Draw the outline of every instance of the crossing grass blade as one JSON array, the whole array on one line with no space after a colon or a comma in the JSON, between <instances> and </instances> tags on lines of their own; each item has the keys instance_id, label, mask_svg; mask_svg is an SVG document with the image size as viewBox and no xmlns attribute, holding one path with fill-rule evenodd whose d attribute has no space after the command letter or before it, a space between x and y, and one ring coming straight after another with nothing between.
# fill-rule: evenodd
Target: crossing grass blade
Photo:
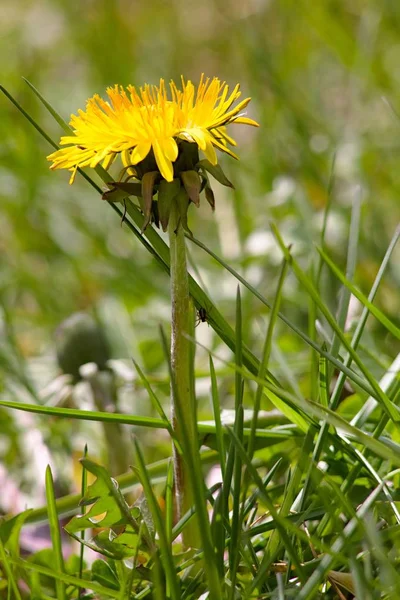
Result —
<instances>
[{"instance_id":1,"label":"crossing grass blade","mask_svg":"<svg viewBox=\"0 0 400 600\"><path fill-rule=\"evenodd\" d=\"M232 497L231 534L229 554L229 564L231 584L231 591L230 596L231 600L235 598L235 593L237 570L239 562L239 538L241 526L240 518L241 512L240 506L241 494L242 468L242 461L240 456L237 452L235 446L233 446L234 453L233 464L233 482ZM244 383L240 371L242 364L242 310L241 301L240 288L238 285L236 299L236 347L235 362L237 369L235 372L235 416L234 429L237 437L243 444L243 401Z\"/></svg>"},{"instance_id":2,"label":"crossing grass blade","mask_svg":"<svg viewBox=\"0 0 400 600\"><path fill-rule=\"evenodd\" d=\"M211 383L211 394L213 411L215 426L216 441L222 477L222 480L224 477L226 456L224 435L222 430L221 417L221 413L218 388L214 364L211 354L209 356L209 363Z\"/></svg>"},{"instance_id":3,"label":"crossing grass blade","mask_svg":"<svg viewBox=\"0 0 400 600\"><path fill-rule=\"evenodd\" d=\"M374 395L381 404L396 427L399 427L400 421L400 414L393 406L390 400L387 396L380 388L375 379L356 352L354 350L344 334L338 326L335 319L320 297L316 289L290 253L290 250L286 247L280 234L275 225L271 224L272 230L284 255L291 265L293 271L299 281L314 300L318 308L321 312L340 341L342 345L349 354L374 391Z\"/></svg>"},{"instance_id":4,"label":"crossing grass blade","mask_svg":"<svg viewBox=\"0 0 400 600\"><path fill-rule=\"evenodd\" d=\"M60 527L57 514L53 480L52 474L50 466L47 466L46 473L46 495L50 534L52 543L54 562L54 571L53 575L55 579L57 598L59 600L66 600L67 598L65 587L63 580L57 577L58 575L65 572L64 560L62 552L62 545Z\"/></svg>"},{"instance_id":5,"label":"crossing grass blade","mask_svg":"<svg viewBox=\"0 0 400 600\"><path fill-rule=\"evenodd\" d=\"M220 577L215 559L216 557L212 541L204 484L199 456L198 448L193 446L188 433L185 419L185 415L181 414L179 402L176 405L176 418L180 421L182 434L182 442L184 457L188 465L192 488L194 492L196 513L199 526L204 555L204 568L209 588L210 596L210 600L217 600L222 597L222 593ZM171 382L171 386L175 386L174 378L172 370L168 346L164 331L161 328L161 337L163 349L168 365Z\"/></svg>"},{"instance_id":6,"label":"crossing grass blade","mask_svg":"<svg viewBox=\"0 0 400 600\"><path fill-rule=\"evenodd\" d=\"M87 472L84 466L82 465L81 491L81 497L84 498L87 488ZM84 556L85 546L82 542L80 549L79 558L79 578L82 579L83 568L84 564ZM83 455L83 459L87 457L88 451L87 445L85 444ZM86 540L85 539L85 530L82 530L80 536L82 541ZM77 597L79 598L83 590L78 588ZM82 505L81 511L81 515L84 515L85 509Z\"/></svg>"},{"instance_id":7,"label":"crossing grass blade","mask_svg":"<svg viewBox=\"0 0 400 600\"><path fill-rule=\"evenodd\" d=\"M278 312L279 319L284 323L301 339L309 346L316 351L318 355L326 357L332 365L362 389L368 393L374 394L373 390L367 382L336 357L319 345L316 341L306 334L298 327L289 320L282 312ZM211 250L200 241L193 237L187 238L200 247L212 257L248 289L266 306L271 309L272 305L256 288L249 283L227 263L220 258ZM391 245L390 252L390 256L393 251L395 245ZM387 261L385 267L387 266Z\"/></svg>"},{"instance_id":8,"label":"crossing grass blade","mask_svg":"<svg viewBox=\"0 0 400 600\"><path fill-rule=\"evenodd\" d=\"M400 339L400 329L385 316L380 309L375 306L351 281L348 277L346 277L334 263L322 248L316 247L316 248L324 261L342 284L347 288L348 292L354 295L360 302L396 339ZM397 240L400 234L400 225L396 230L395 235Z\"/></svg>"},{"instance_id":9,"label":"crossing grass blade","mask_svg":"<svg viewBox=\"0 0 400 600\"><path fill-rule=\"evenodd\" d=\"M268 367L271 351L273 334L279 312L280 305L282 298L283 285L286 277L288 265L286 260L284 260L282 266L272 309L265 339L258 377L260 380L264 380ZM255 432L257 425L258 415L261 405L261 400L264 389L264 385L258 384L255 396L253 414L253 418L251 426L252 433L249 440L248 449L248 453L251 458L254 454ZM285 405L278 406L284 414L287 409ZM294 416L291 412L289 419L293 420Z\"/></svg>"},{"instance_id":10,"label":"crossing grass blade","mask_svg":"<svg viewBox=\"0 0 400 600\"><path fill-rule=\"evenodd\" d=\"M356 269L358 245L360 227L361 205L360 190L352 206L350 227L347 251L347 256L346 273L349 280L353 279ZM337 356L340 350L341 342L338 331L344 331L347 318L351 295L347 287L343 286L341 292L338 309L336 317L338 329L334 331L330 351L332 355Z\"/></svg>"},{"instance_id":11,"label":"crossing grass blade","mask_svg":"<svg viewBox=\"0 0 400 600\"><path fill-rule=\"evenodd\" d=\"M10 561L10 559L6 552L6 551L2 540L0 536L0 563L5 574L6 584L8 596L11 600L11 592L13 593L13 597L17 600L22 600L22 599L13 571Z\"/></svg>"},{"instance_id":12,"label":"crossing grass blade","mask_svg":"<svg viewBox=\"0 0 400 600\"><path fill-rule=\"evenodd\" d=\"M360 506L355 517L350 520L345 527L342 534L336 538L332 545L332 549L330 554L326 554L310 577L298 593L298 600L311 600L327 573L334 565L337 558L336 554L341 551L345 544L351 544L352 537L363 518L371 508L378 497L382 489L382 485L378 485Z\"/></svg>"},{"instance_id":13,"label":"crossing grass blade","mask_svg":"<svg viewBox=\"0 0 400 600\"><path fill-rule=\"evenodd\" d=\"M136 456L137 473L140 479L152 516L159 540L159 545L160 559L163 566L168 590L171 600L180 600L180 585L177 576L172 553L172 547L169 540L169 535L166 529L159 505L156 498L150 482L141 448L136 438L134 441Z\"/></svg>"}]
</instances>

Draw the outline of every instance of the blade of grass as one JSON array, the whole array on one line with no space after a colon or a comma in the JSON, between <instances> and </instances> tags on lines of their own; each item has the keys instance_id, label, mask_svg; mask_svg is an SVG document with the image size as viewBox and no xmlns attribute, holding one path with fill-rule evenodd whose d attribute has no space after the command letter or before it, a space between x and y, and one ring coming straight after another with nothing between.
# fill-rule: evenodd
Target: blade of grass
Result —
<instances>
[{"instance_id":1,"label":"blade of grass","mask_svg":"<svg viewBox=\"0 0 400 600\"><path fill-rule=\"evenodd\" d=\"M166 414L160 401L152 389L151 385L136 361L132 357L132 361L149 396L155 409L159 414L161 418L164 422L167 429L172 439L176 438L172 426Z\"/></svg>"},{"instance_id":2,"label":"blade of grass","mask_svg":"<svg viewBox=\"0 0 400 600\"><path fill-rule=\"evenodd\" d=\"M352 206L349 236L347 252L346 273L348 281L354 278L357 261L357 253L360 227L361 203L360 190ZM336 317L338 329L334 331L330 351L333 356L337 356L339 352L341 344L341 340L337 331L344 331L347 318L351 294L345 285L341 290L338 311Z\"/></svg>"},{"instance_id":3,"label":"blade of grass","mask_svg":"<svg viewBox=\"0 0 400 600\"><path fill-rule=\"evenodd\" d=\"M95 593L113 598L116 598L117 591L114 589L107 588L93 581L79 578L60 571L57 575L59 581L63 583L82 588L90 589ZM31 570L51 578L55 577L54 569L42 566L38 564L20 559L10 559L10 561L22 570Z\"/></svg>"},{"instance_id":4,"label":"blade of grass","mask_svg":"<svg viewBox=\"0 0 400 600\"><path fill-rule=\"evenodd\" d=\"M234 600L236 593L236 581L237 569L239 562L239 538L241 526L240 519L240 506L242 474L242 462L240 456L235 450L234 456L232 503L231 530L231 537L229 549L229 567L231 584L230 593L231 600ZM238 285L236 300L236 347L235 362L237 369L235 372L235 418L234 429L237 437L243 444L243 399L244 383L241 375L239 371L242 366L242 314L240 288Z\"/></svg>"},{"instance_id":5,"label":"blade of grass","mask_svg":"<svg viewBox=\"0 0 400 600\"><path fill-rule=\"evenodd\" d=\"M86 493L87 485L87 472L84 466L82 465L81 493L82 499ZM84 551L85 547L82 543L80 548L79 563L79 578L82 579L83 568L84 558ZM85 444L83 455L83 459L87 457L88 451L87 445ZM78 588L77 596L79 599L83 592L83 588ZM82 541L85 541L85 530L82 530L80 536ZM81 508L81 515L84 515L85 511L85 507L83 505Z\"/></svg>"},{"instance_id":6,"label":"blade of grass","mask_svg":"<svg viewBox=\"0 0 400 600\"><path fill-rule=\"evenodd\" d=\"M182 441L184 458L187 462L191 479L191 484L194 491L195 504L203 548L205 565L204 566L209 588L210 600L219 600L222 596L221 583L217 566L215 553L212 540L202 473L198 447L192 447L191 438L188 433L184 415L180 413L179 402L176 407L177 411L176 418L180 420L182 431ZM168 347L167 340L163 330L161 328L161 337L164 354L167 360L172 387L175 385Z\"/></svg>"},{"instance_id":7,"label":"blade of grass","mask_svg":"<svg viewBox=\"0 0 400 600\"><path fill-rule=\"evenodd\" d=\"M249 474L258 488L260 496L265 503L275 523L276 527L280 534L283 543L296 569L297 574L301 581L304 580L302 571L302 567L290 538L287 533L287 526L285 518L281 517L276 509L265 488L264 488L262 480L243 446L233 430L229 428L228 430L231 437L232 442L235 446L248 470ZM263 562L260 568L260 576L264 577L267 569L263 558ZM251 587L254 591L259 584L259 577L256 577L252 583ZM269 558L266 554L267 561L269 562Z\"/></svg>"},{"instance_id":8,"label":"blade of grass","mask_svg":"<svg viewBox=\"0 0 400 600\"><path fill-rule=\"evenodd\" d=\"M166 537L168 545L171 546L173 538L172 536L173 524L174 509L173 494L173 480L174 478L173 465L172 461L169 461L168 465L166 482L165 501L165 525Z\"/></svg>"},{"instance_id":9,"label":"blade of grass","mask_svg":"<svg viewBox=\"0 0 400 600\"><path fill-rule=\"evenodd\" d=\"M374 393L370 386L359 376L331 354L323 349L312 339L294 324L284 315L278 311L278 317L281 320L308 345L318 352L318 354L326 357L333 366L334 366L362 389L368 393ZM187 238L204 250L228 271L249 290L266 306L271 309L272 305L252 286L238 273L206 246L194 237Z\"/></svg>"},{"instance_id":10,"label":"blade of grass","mask_svg":"<svg viewBox=\"0 0 400 600\"><path fill-rule=\"evenodd\" d=\"M167 585L171 599L176 600L180 600L180 587L175 568L172 552L172 547L168 540L168 536L159 505L153 491L147 471L142 451L137 439L134 439L137 465L137 473L140 479L152 516L156 530L158 534L158 540L160 552L160 559L163 565Z\"/></svg>"},{"instance_id":11,"label":"blade of grass","mask_svg":"<svg viewBox=\"0 0 400 600\"><path fill-rule=\"evenodd\" d=\"M400 329L393 323L361 292L355 286L348 278L349 277L343 275L339 268L336 266L323 249L316 247L317 250L320 254L325 262L334 274L347 289L349 294L353 294L361 303L395 338L400 339ZM396 232L400 232L400 227L398 227Z\"/></svg>"},{"instance_id":12,"label":"blade of grass","mask_svg":"<svg viewBox=\"0 0 400 600\"><path fill-rule=\"evenodd\" d=\"M287 274L288 264L284 259L281 269L271 313L264 344L262 357L258 374L259 379L264 380L268 365L271 353L272 341L274 328L276 324L277 318L282 297L283 285ZM259 413L264 386L260 384L257 387L255 396L253 418L251 426L252 433L249 440L248 449L248 454L251 459L254 453L255 433L257 426L258 413Z\"/></svg>"},{"instance_id":13,"label":"blade of grass","mask_svg":"<svg viewBox=\"0 0 400 600\"><path fill-rule=\"evenodd\" d=\"M54 565L54 572L53 576L56 584L56 591L58 600L66 600L67 598L64 582L58 578L58 575L65 572L64 560L62 552L62 545L60 529L56 507L56 506L52 473L49 464L46 469L46 495L49 523L51 540L52 542Z\"/></svg>"},{"instance_id":14,"label":"blade of grass","mask_svg":"<svg viewBox=\"0 0 400 600\"><path fill-rule=\"evenodd\" d=\"M225 444L221 421L221 413L218 388L214 364L211 355L209 355L209 360L211 384L211 391L212 403L215 426L215 430L218 454L219 456L222 479L224 478L225 470L225 463L226 459L225 452Z\"/></svg>"},{"instance_id":15,"label":"blade of grass","mask_svg":"<svg viewBox=\"0 0 400 600\"><path fill-rule=\"evenodd\" d=\"M384 257L375 279L368 297L371 303L374 299L393 252L400 236L400 227L398 227L393 236ZM311 484L310 477L312 466L318 462L324 447L328 428L324 423L318 436L314 450L311 464L309 474L306 479L302 497L300 507L304 506ZM330 410L335 410L339 402L346 378L344 369L339 373L329 404ZM369 315L368 307L364 307L351 341L352 348L356 350L360 341L363 332ZM364 405L358 415L364 414L368 409L379 405L372 396ZM350 367L352 362L352 358L350 354L345 361L346 368ZM388 393L388 388L384 386L383 380L378 384L382 390ZM359 420L357 416L351 421L354 426L359 425ZM325 525L328 519L328 514L324 520Z\"/></svg>"},{"instance_id":16,"label":"blade of grass","mask_svg":"<svg viewBox=\"0 0 400 600\"><path fill-rule=\"evenodd\" d=\"M341 551L345 544L351 543L351 539L356 530L363 518L374 504L382 489L382 485L378 485L362 504L358 510L356 516L351 519L345 527L342 534L336 538L332 545L332 553L324 556L315 570L305 584L298 593L298 600L310 600L315 597L316 592L327 573L333 566L336 560L336 553Z\"/></svg>"},{"instance_id":17,"label":"blade of grass","mask_svg":"<svg viewBox=\"0 0 400 600\"><path fill-rule=\"evenodd\" d=\"M320 297L317 291L291 254L289 249L285 245L281 236L276 226L271 224L272 230L284 255L291 265L293 271L299 281L307 291L314 299L319 309L337 336L343 346L349 354L374 391L374 394L397 428L400 422L400 414L393 406L390 400L387 396L381 389L373 376L365 366L337 324L335 319L330 312Z\"/></svg>"},{"instance_id":18,"label":"blade of grass","mask_svg":"<svg viewBox=\"0 0 400 600\"><path fill-rule=\"evenodd\" d=\"M8 594L8 598L12 599L11 598L11 589L13 593L15 600L22 600L21 595L19 591L17 583L14 577L14 574L11 566L1 538L0 536L0 563L6 577Z\"/></svg>"}]
</instances>

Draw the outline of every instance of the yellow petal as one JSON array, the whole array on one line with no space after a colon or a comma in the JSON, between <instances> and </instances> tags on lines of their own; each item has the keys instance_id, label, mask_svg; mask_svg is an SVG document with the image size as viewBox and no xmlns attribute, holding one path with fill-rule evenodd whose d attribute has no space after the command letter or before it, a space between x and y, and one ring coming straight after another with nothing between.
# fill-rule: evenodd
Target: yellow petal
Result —
<instances>
[{"instance_id":1,"label":"yellow petal","mask_svg":"<svg viewBox=\"0 0 400 600\"><path fill-rule=\"evenodd\" d=\"M238 117L233 119L232 122L232 123L239 124L244 124L256 127L259 127L259 124L255 121L249 118L240 116Z\"/></svg>"},{"instance_id":2,"label":"yellow petal","mask_svg":"<svg viewBox=\"0 0 400 600\"><path fill-rule=\"evenodd\" d=\"M130 158L131 164L136 164L144 160L150 151L151 147L151 143L146 141L137 145L132 151L130 154Z\"/></svg>"},{"instance_id":3,"label":"yellow petal","mask_svg":"<svg viewBox=\"0 0 400 600\"><path fill-rule=\"evenodd\" d=\"M172 182L173 178L173 168L172 163L166 156L158 140L154 140L152 145L156 162L161 174L167 181Z\"/></svg>"},{"instance_id":4,"label":"yellow petal","mask_svg":"<svg viewBox=\"0 0 400 600\"><path fill-rule=\"evenodd\" d=\"M215 149L213 145L209 139L207 139L206 148L204 149L204 153L206 157L210 162L213 166L217 164L217 155L215 151Z\"/></svg>"}]
</instances>

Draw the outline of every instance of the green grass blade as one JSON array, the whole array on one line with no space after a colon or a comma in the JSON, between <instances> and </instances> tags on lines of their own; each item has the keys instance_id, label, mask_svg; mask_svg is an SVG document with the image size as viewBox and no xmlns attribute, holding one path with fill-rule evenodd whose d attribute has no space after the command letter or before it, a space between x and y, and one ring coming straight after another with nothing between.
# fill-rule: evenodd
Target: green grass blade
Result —
<instances>
[{"instance_id":1,"label":"green grass blade","mask_svg":"<svg viewBox=\"0 0 400 600\"><path fill-rule=\"evenodd\" d=\"M259 379L264 380L268 367L271 351L273 334L279 312L280 303L282 298L283 286L286 277L288 266L287 261L284 259L282 266L273 304L264 344L262 358L260 362L260 368L258 374ZM260 410L262 394L265 386L258 384L255 396L253 418L251 427L252 433L249 440L248 451L249 457L252 458L254 453L255 435L257 424L259 410Z\"/></svg>"},{"instance_id":2,"label":"green grass blade","mask_svg":"<svg viewBox=\"0 0 400 600\"><path fill-rule=\"evenodd\" d=\"M172 547L168 540L168 534L167 534L160 508L151 485L144 460L143 454L137 439L134 440L136 455L137 472L143 487L144 493L147 500L158 536L158 540L160 552L160 559L163 565L166 580L171 599L174 600L180 600L180 585L177 576L172 553Z\"/></svg>"},{"instance_id":3,"label":"green grass blade","mask_svg":"<svg viewBox=\"0 0 400 600\"><path fill-rule=\"evenodd\" d=\"M165 527L167 542L170 547L173 539L172 533L173 529L174 505L174 496L173 492L174 482L174 476L173 465L172 461L169 461L167 472L166 484L165 499Z\"/></svg>"},{"instance_id":4,"label":"green grass blade","mask_svg":"<svg viewBox=\"0 0 400 600\"><path fill-rule=\"evenodd\" d=\"M12 597L16 600L22 600L21 595L18 588L11 565L2 541L0 536L0 563L6 577L7 582L8 598ZM12 590L13 596L10 595Z\"/></svg>"},{"instance_id":5,"label":"green grass blade","mask_svg":"<svg viewBox=\"0 0 400 600\"><path fill-rule=\"evenodd\" d=\"M218 388L214 364L211 355L209 355L209 360L211 384L211 391L212 403L215 426L216 441L218 452L222 477L224 479L226 458L225 451L225 444L221 421L221 412L219 398Z\"/></svg>"},{"instance_id":6,"label":"green grass blade","mask_svg":"<svg viewBox=\"0 0 400 600\"><path fill-rule=\"evenodd\" d=\"M359 235L360 226L361 204L360 192L352 206L350 227L348 245L347 256L346 273L349 280L353 279L355 272L357 261L357 255ZM336 317L338 328L334 333L330 350L332 355L337 356L341 345L341 341L338 335L338 330L344 331L348 312L351 295L347 287L344 286L341 291L338 310Z\"/></svg>"},{"instance_id":7,"label":"green grass blade","mask_svg":"<svg viewBox=\"0 0 400 600\"><path fill-rule=\"evenodd\" d=\"M283 322L299 337L308 345L315 350L318 354L326 357L333 366L334 366L358 386L368 393L373 392L372 388L360 377L330 353L320 347L317 343L294 324L282 313L278 312L279 319ZM263 295L261 294L252 286L238 273L206 246L201 242L195 238L187 237L194 243L204 250L220 264L248 289L266 306L271 309L272 307L271 303L267 301ZM248 365L245 365L253 372Z\"/></svg>"},{"instance_id":8,"label":"green grass blade","mask_svg":"<svg viewBox=\"0 0 400 600\"><path fill-rule=\"evenodd\" d=\"M52 473L49 464L46 469L46 496L50 531L50 533L52 543L54 563L54 571L53 576L56 581L56 591L58 600L67 600L64 582L58 578L58 575L65 572L64 560L62 552L62 546L61 535L56 506Z\"/></svg>"},{"instance_id":9,"label":"green grass blade","mask_svg":"<svg viewBox=\"0 0 400 600\"><path fill-rule=\"evenodd\" d=\"M174 439L175 435L171 424L166 414L160 401L154 392L148 380L141 369L136 361L132 358L133 363L145 388L148 393L149 397L152 402L153 406L158 413L165 424L165 426L169 433L172 439Z\"/></svg>"},{"instance_id":10,"label":"green grass blade","mask_svg":"<svg viewBox=\"0 0 400 600\"><path fill-rule=\"evenodd\" d=\"M233 443L240 454L243 462L246 466L249 474L258 488L261 499L265 502L271 516L274 520L276 528L278 529L283 543L295 567L300 580L304 580L301 563L297 556L295 549L287 533L287 524L284 518L280 516L266 490L263 484L262 480L243 446L232 429L228 429L230 435ZM256 577L252 584L252 589L255 590L259 583L258 577ZM261 577L265 577L265 565L260 567Z\"/></svg>"},{"instance_id":11,"label":"green grass blade","mask_svg":"<svg viewBox=\"0 0 400 600\"><path fill-rule=\"evenodd\" d=\"M397 426L400 422L400 415L387 396L380 388L373 376L365 366L362 361L354 350L344 334L338 326L335 319L321 299L317 291L309 279L292 256L289 250L285 245L281 236L275 225L271 225L274 234L283 253L286 258L290 263L293 271L299 281L315 301L317 306L337 336L343 346L349 354L364 376L374 391L374 394L390 418Z\"/></svg>"},{"instance_id":12,"label":"green grass blade","mask_svg":"<svg viewBox=\"0 0 400 600\"><path fill-rule=\"evenodd\" d=\"M100 422L120 423L145 427L165 429L167 426L164 420L148 417L135 416L119 413L111 413L99 411L83 411L79 409L74 409L49 406L40 406L31 404L7 401L1 400L0 405L1 406L17 410L52 416Z\"/></svg>"},{"instance_id":13,"label":"green grass blade","mask_svg":"<svg viewBox=\"0 0 400 600\"><path fill-rule=\"evenodd\" d=\"M348 289L349 293L353 294L361 303L392 335L398 339L400 339L400 329L393 323L361 292L354 286L348 278L342 274L340 270L329 257L326 252L320 248L316 248L326 263L334 274L342 283ZM400 226L396 232L398 237L400 230Z\"/></svg>"},{"instance_id":14,"label":"green grass blade","mask_svg":"<svg viewBox=\"0 0 400 600\"><path fill-rule=\"evenodd\" d=\"M118 592L114 589L107 588L101 585L96 582L83 579L70 575L64 572L57 573L57 575L60 582L80 588L85 588L93 591L101 596L103 595L107 597L116 598L118 597ZM41 574L54 579L54 569L42 566L38 564L20 559L10 559L10 561L19 568L23 570L34 571L39 574Z\"/></svg>"},{"instance_id":15,"label":"green grass blade","mask_svg":"<svg viewBox=\"0 0 400 600\"><path fill-rule=\"evenodd\" d=\"M298 600L310 600L315 597L316 592L327 573L333 566L337 559L336 554L341 551L345 544L351 544L351 538L356 531L360 522L370 509L378 497L382 489L382 485L379 485L368 497L362 504L358 510L356 516L351 519L344 528L343 532L335 541L332 545L332 553L324 556L316 569L306 583L299 592L298 596Z\"/></svg>"},{"instance_id":16,"label":"green grass blade","mask_svg":"<svg viewBox=\"0 0 400 600\"><path fill-rule=\"evenodd\" d=\"M68 135L73 135L73 130L57 112L44 98L33 84L29 80L24 77L21 77L39 99L51 115L65 132Z\"/></svg>"},{"instance_id":17,"label":"green grass blade","mask_svg":"<svg viewBox=\"0 0 400 600\"><path fill-rule=\"evenodd\" d=\"M84 498L87 488L87 472L84 466L82 465L81 491L81 497ZM82 542L80 549L79 560L79 578L83 578L82 577L84 562L84 554L85 546ZM83 459L87 457L88 451L87 445L85 444L83 455ZM85 530L83 529L80 535L82 541L85 542ZM79 588L77 592L78 599L83 591L83 590ZM81 511L81 515L84 515L85 507L82 506ZM57 506L56 509L57 512Z\"/></svg>"},{"instance_id":18,"label":"green grass blade","mask_svg":"<svg viewBox=\"0 0 400 600\"><path fill-rule=\"evenodd\" d=\"M188 465L191 478L191 483L195 498L195 505L203 548L205 565L204 565L210 593L210 600L219 600L222 596L220 579L216 559L215 551L213 546L205 493L203 477L199 456L198 447L193 447L187 428L185 417L180 411L179 401L176 405L177 412L176 417L180 422L182 434L183 455ZM161 328L161 336L164 353L166 357L172 386L176 386L174 380L168 348L168 344L163 330Z\"/></svg>"},{"instance_id":19,"label":"green grass blade","mask_svg":"<svg viewBox=\"0 0 400 600\"><path fill-rule=\"evenodd\" d=\"M232 495L231 537L229 552L229 565L231 585L230 599L233 600L235 596L236 578L239 559L239 536L241 527L240 518L241 480L242 482L242 463L240 455L236 452L234 447L233 486ZM242 366L242 313L240 289L238 285L236 300L236 345L235 364L237 368L235 372L235 418L234 429L237 437L243 444L243 395L244 385L240 371Z\"/></svg>"}]
</instances>

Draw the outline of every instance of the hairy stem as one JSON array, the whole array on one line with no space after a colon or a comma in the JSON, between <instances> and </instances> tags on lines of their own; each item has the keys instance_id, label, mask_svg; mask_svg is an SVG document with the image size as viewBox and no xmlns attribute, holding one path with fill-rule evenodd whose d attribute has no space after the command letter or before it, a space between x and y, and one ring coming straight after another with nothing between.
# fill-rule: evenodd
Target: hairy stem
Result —
<instances>
[{"instance_id":1,"label":"hairy stem","mask_svg":"<svg viewBox=\"0 0 400 600\"><path fill-rule=\"evenodd\" d=\"M187 338L191 333L192 318L189 294L189 287L186 260L186 253L184 233L178 214L177 207L173 206L170 217L169 230L171 273L171 298L172 308L171 331L171 365L173 381L171 385L171 403L173 427L181 449L185 447L183 431L184 426L186 435L186 451L197 452L198 448L196 405L192 377L192 342ZM179 517L183 516L189 509L195 505L195 500L189 470L183 456L174 448L175 484L178 512ZM201 547L200 535L196 516L190 520L183 532L183 540L185 545L189 547Z\"/></svg>"}]
</instances>

